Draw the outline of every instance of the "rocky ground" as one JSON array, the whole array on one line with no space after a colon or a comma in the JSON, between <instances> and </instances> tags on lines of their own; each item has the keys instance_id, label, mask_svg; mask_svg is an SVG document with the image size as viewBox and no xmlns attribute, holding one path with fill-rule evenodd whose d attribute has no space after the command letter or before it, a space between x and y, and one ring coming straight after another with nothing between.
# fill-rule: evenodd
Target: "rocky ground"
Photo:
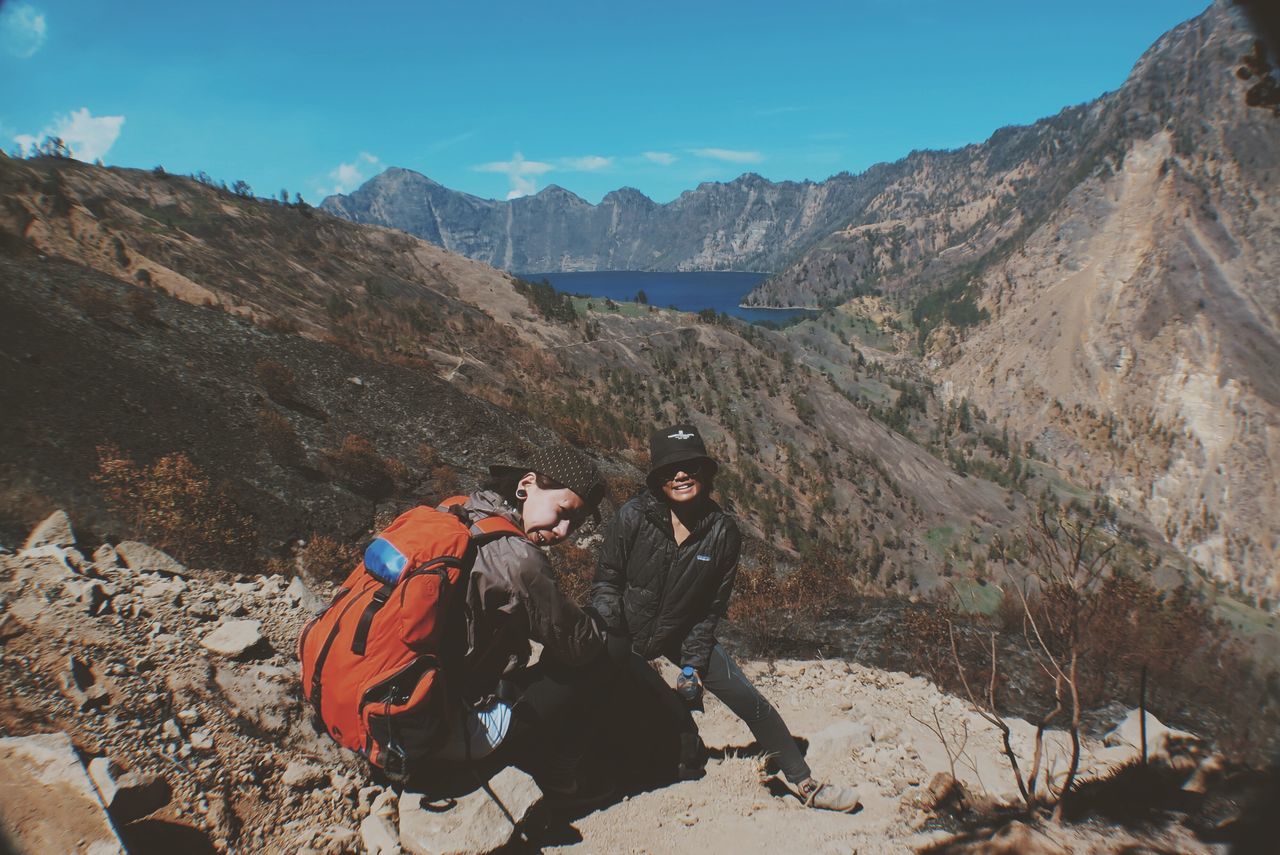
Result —
<instances>
[{"instance_id":1,"label":"rocky ground","mask_svg":"<svg viewBox=\"0 0 1280 855\"><path fill-rule=\"evenodd\" d=\"M512 837L506 813L524 817L517 848L561 848L573 851L727 851L900 852L954 842L956 798L969 808L1015 801L1017 794L994 730L964 703L919 678L836 660L748 662L743 667L808 745L808 757L818 776L859 787L864 807L852 816L807 810L769 774L745 727L712 698L699 722L713 757L704 779L632 794L592 812L551 821L531 780L512 769L490 782L502 809L483 791L444 804L374 786L361 762L314 733L298 691L294 639L319 600L300 583L280 576L220 578L192 571L141 543L77 546L69 520L59 512L35 530L21 549L0 551L0 666L6 701L0 712L0 814L10 847L52 851L51 833L66 851L121 851L110 826L96 839L89 822L71 822L75 786L104 802L127 851L360 852L487 851ZM1060 827L1033 822L1006 825L990 851L1120 851L1133 844L1180 852L1210 851L1180 825L1152 826L1138 834L1095 823ZM1103 742L1085 741L1083 767L1094 776L1135 757L1136 723L1132 719ZM1190 775L1204 753L1196 739L1148 721L1148 741L1154 755L1170 756ZM1049 739L1048 770L1057 780L1064 773L1067 740L1057 732ZM1034 730L1014 720L1013 745L1027 758ZM93 785L51 785L54 766L78 781L84 777L79 758ZM77 754L59 737L27 739L41 733L65 733Z\"/></svg>"}]
</instances>

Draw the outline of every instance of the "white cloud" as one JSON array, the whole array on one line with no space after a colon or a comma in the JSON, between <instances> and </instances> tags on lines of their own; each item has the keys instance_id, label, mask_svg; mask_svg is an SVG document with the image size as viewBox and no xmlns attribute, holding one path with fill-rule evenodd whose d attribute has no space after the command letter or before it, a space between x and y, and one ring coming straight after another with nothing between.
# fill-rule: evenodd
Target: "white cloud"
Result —
<instances>
[{"instance_id":1,"label":"white cloud","mask_svg":"<svg viewBox=\"0 0 1280 855\"><path fill-rule=\"evenodd\" d=\"M59 118L35 135L19 134L12 138L26 148L31 149L48 137L60 137L69 148L74 158L86 162L91 162L104 157L118 138L125 120L125 116L92 116L88 108L81 108Z\"/></svg>"},{"instance_id":2,"label":"white cloud","mask_svg":"<svg viewBox=\"0 0 1280 855\"><path fill-rule=\"evenodd\" d=\"M23 59L33 56L43 45L47 36L47 26L44 14L28 3L16 3L6 4L0 3L0 43L5 53Z\"/></svg>"},{"instance_id":3,"label":"white cloud","mask_svg":"<svg viewBox=\"0 0 1280 855\"><path fill-rule=\"evenodd\" d=\"M691 150L693 154L701 157L735 163L761 163L764 159L763 154L757 151L746 151L717 148L700 148Z\"/></svg>"},{"instance_id":4,"label":"white cloud","mask_svg":"<svg viewBox=\"0 0 1280 855\"><path fill-rule=\"evenodd\" d=\"M538 190L535 176L544 174L555 169L551 164L542 162L525 160L521 152L515 152L511 161L483 163L472 167L474 171L501 173L507 175L512 186L506 197L508 200L532 194Z\"/></svg>"},{"instance_id":5,"label":"white cloud","mask_svg":"<svg viewBox=\"0 0 1280 855\"><path fill-rule=\"evenodd\" d=\"M595 155L576 158L564 158L559 161L563 168L570 171L598 171L613 165L614 158Z\"/></svg>"},{"instance_id":6,"label":"white cloud","mask_svg":"<svg viewBox=\"0 0 1280 855\"><path fill-rule=\"evenodd\" d=\"M673 155L667 152L645 151L642 156L648 161L662 165L671 165L678 159Z\"/></svg>"},{"instance_id":7,"label":"white cloud","mask_svg":"<svg viewBox=\"0 0 1280 855\"><path fill-rule=\"evenodd\" d=\"M340 194L349 193L364 183L367 177L366 170L374 171L382 165L379 158L367 152L361 152L353 162L340 164L333 170L327 176L335 182L331 189L321 193Z\"/></svg>"}]
</instances>

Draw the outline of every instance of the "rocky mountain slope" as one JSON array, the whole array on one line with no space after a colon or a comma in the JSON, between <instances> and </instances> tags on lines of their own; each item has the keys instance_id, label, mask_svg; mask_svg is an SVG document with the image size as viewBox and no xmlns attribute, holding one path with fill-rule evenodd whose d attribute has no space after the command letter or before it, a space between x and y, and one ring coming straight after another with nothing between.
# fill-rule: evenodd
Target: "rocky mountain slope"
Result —
<instances>
[{"instance_id":1,"label":"rocky mountain slope","mask_svg":"<svg viewBox=\"0 0 1280 855\"><path fill-rule=\"evenodd\" d=\"M1254 40L1229 10L1219 6L1167 35L1142 58L1128 83L1106 103L1106 113L1125 124L1124 144L1101 166L1084 177L1037 228L967 280L966 292L987 321L969 329L946 324L927 343L948 394L966 398L1027 437L1083 479L1146 517L1215 578L1274 604L1280 594L1280 516L1275 513L1280 487L1280 295L1275 274L1280 267L1280 114L1245 104L1245 86L1234 74Z\"/></svg>"},{"instance_id":2,"label":"rocky mountain slope","mask_svg":"<svg viewBox=\"0 0 1280 855\"><path fill-rule=\"evenodd\" d=\"M553 184L534 195L507 201L486 200L449 189L417 173L399 167L386 170L350 194L329 196L320 207L348 220L394 227L466 256L510 271L543 272L558 270L777 270L796 253L846 221L848 211L860 208L899 167L883 165L857 176L842 173L823 182L772 182L751 173L727 183L706 182L669 203L658 204L631 187L612 191L596 206Z\"/></svg>"},{"instance_id":3,"label":"rocky mountain slope","mask_svg":"<svg viewBox=\"0 0 1280 855\"><path fill-rule=\"evenodd\" d=\"M782 710L819 774L859 785L864 808L854 816L808 811L769 775L745 727L712 698L699 723L713 757L705 779L625 792L591 812L548 814L533 780L512 768L491 779L490 790L511 809L505 814L474 783L451 802L380 786L358 759L313 731L298 691L293 645L302 623L320 602L300 581L277 576L216 580L192 573L173 559L140 543L98 544L76 535L67 516L55 513L14 553L0 554L0 676L8 698L0 713L0 815L8 842L16 851L80 851L152 853L226 851L340 853L488 852L513 836L531 848L582 851L810 850L888 853L933 846L954 852L1000 828L993 851L1118 852L1151 845L1162 851L1209 852L1187 826L1238 816L1246 801L1212 808L1205 789L1219 785L1225 765L1192 736L1168 730L1149 717L1147 737L1153 759L1174 765L1187 825L1160 819L1133 831L1095 822L1068 826L1001 820L980 834L956 833L956 820L977 808L1017 799L1012 777L999 755L999 735L966 704L921 679L841 660L748 662L745 667L762 692ZM1140 752L1135 720L1101 740L1088 738L1082 749L1087 777L1103 775ZM1060 769L1070 742L1062 732L1048 731L1050 768ZM1013 718L1013 746L1026 758L1035 728ZM29 793L48 793L33 805Z\"/></svg>"},{"instance_id":4,"label":"rocky mountain slope","mask_svg":"<svg viewBox=\"0 0 1280 855\"><path fill-rule=\"evenodd\" d=\"M758 289L753 298L764 304L828 301L875 286L911 308L918 340L926 343L926 370L950 401L967 400L1059 462L1077 480L1107 492L1111 499L1143 515L1214 579L1274 608L1280 593L1280 518L1273 512L1280 483L1276 370L1280 360L1280 297L1273 273L1280 268L1280 112L1256 92L1262 72L1253 32L1237 9L1221 1L1153 44L1118 91L1025 128L1006 128L985 143L955 152L913 154L917 165L870 203L849 226L828 237Z\"/></svg>"}]
</instances>

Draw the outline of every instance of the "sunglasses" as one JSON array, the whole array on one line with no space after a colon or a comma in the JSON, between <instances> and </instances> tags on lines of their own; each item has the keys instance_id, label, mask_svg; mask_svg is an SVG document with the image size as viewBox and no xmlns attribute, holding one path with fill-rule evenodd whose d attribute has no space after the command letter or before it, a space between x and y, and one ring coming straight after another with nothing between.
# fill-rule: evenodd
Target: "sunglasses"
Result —
<instances>
[{"instance_id":1,"label":"sunglasses","mask_svg":"<svg viewBox=\"0 0 1280 855\"><path fill-rule=\"evenodd\" d=\"M676 480L677 473L683 472L691 479L699 480L710 467L704 459L666 465L656 471L656 478L664 484Z\"/></svg>"}]
</instances>

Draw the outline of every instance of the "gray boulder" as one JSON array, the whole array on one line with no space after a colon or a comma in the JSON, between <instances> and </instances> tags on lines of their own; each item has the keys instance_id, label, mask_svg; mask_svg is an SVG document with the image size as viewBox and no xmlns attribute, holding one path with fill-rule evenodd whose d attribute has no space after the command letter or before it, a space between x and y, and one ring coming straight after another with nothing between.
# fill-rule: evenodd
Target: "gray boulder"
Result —
<instances>
[{"instance_id":1,"label":"gray boulder","mask_svg":"<svg viewBox=\"0 0 1280 855\"><path fill-rule=\"evenodd\" d=\"M872 729L865 723L845 720L837 722L825 728L812 736L809 743L809 756L822 759L832 764L849 757L855 749L873 744Z\"/></svg>"},{"instance_id":2,"label":"gray boulder","mask_svg":"<svg viewBox=\"0 0 1280 855\"><path fill-rule=\"evenodd\" d=\"M217 666L213 681L235 715L243 718L259 730L272 735L280 735L287 731L295 711L302 711L302 705L293 697L292 690L296 679L295 672L287 668L262 664L245 667L228 663Z\"/></svg>"},{"instance_id":3,"label":"gray boulder","mask_svg":"<svg viewBox=\"0 0 1280 855\"><path fill-rule=\"evenodd\" d=\"M95 855L124 855L126 851L115 831L91 780L80 761L70 737L64 732L0 739L0 826L4 831L5 851L40 853L86 852Z\"/></svg>"},{"instance_id":4,"label":"gray boulder","mask_svg":"<svg viewBox=\"0 0 1280 855\"><path fill-rule=\"evenodd\" d=\"M228 658L239 658L262 642L261 622L257 620L232 620L226 622L206 635L200 642L201 646L210 651Z\"/></svg>"},{"instance_id":5,"label":"gray boulder","mask_svg":"<svg viewBox=\"0 0 1280 855\"><path fill-rule=\"evenodd\" d=\"M167 553L146 544L134 541L125 541L115 547L116 555L128 569L137 573L146 572L153 572L171 576L188 577L192 575L187 568Z\"/></svg>"},{"instance_id":6,"label":"gray boulder","mask_svg":"<svg viewBox=\"0 0 1280 855\"><path fill-rule=\"evenodd\" d=\"M24 543L23 550L49 545L65 548L75 547L76 542L69 516L62 510L57 510L34 528Z\"/></svg>"},{"instance_id":7,"label":"gray boulder","mask_svg":"<svg viewBox=\"0 0 1280 855\"><path fill-rule=\"evenodd\" d=\"M74 656L68 658L68 667L59 676L59 684L64 693L83 711L91 708L105 706L109 701L109 694L105 686L96 676L89 665Z\"/></svg>"},{"instance_id":8,"label":"gray boulder","mask_svg":"<svg viewBox=\"0 0 1280 855\"><path fill-rule=\"evenodd\" d=\"M282 783L289 788L303 790L312 789L328 783L329 779L329 773L319 766L298 760L294 760L289 762L282 776Z\"/></svg>"},{"instance_id":9,"label":"gray boulder","mask_svg":"<svg viewBox=\"0 0 1280 855\"><path fill-rule=\"evenodd\" d=\"M541 796L541 791L531 777L514 767L507 767L490 779L487 786L458 799L448 810L438 810L426 805L426 798L422 793L403 792L399 802L399 828L400 846L411 855L459 855L490 852L510 842L518 825Z\"/></svg>"},{"instance_id":10,"label":"gray boulder","mask_svg":"<svg viewBox=\"0 0 1280 855\"><path fill-rule=\"evenodd\" d=\"M118 824L125 824L141 818L165 806L171 800L171 789L163 777L152 775L142 775L136 772L125 772L115 763L107 757L99 757L89 762L88 770L90 777L110 815Z\"/></svg>"}]
</instances>

